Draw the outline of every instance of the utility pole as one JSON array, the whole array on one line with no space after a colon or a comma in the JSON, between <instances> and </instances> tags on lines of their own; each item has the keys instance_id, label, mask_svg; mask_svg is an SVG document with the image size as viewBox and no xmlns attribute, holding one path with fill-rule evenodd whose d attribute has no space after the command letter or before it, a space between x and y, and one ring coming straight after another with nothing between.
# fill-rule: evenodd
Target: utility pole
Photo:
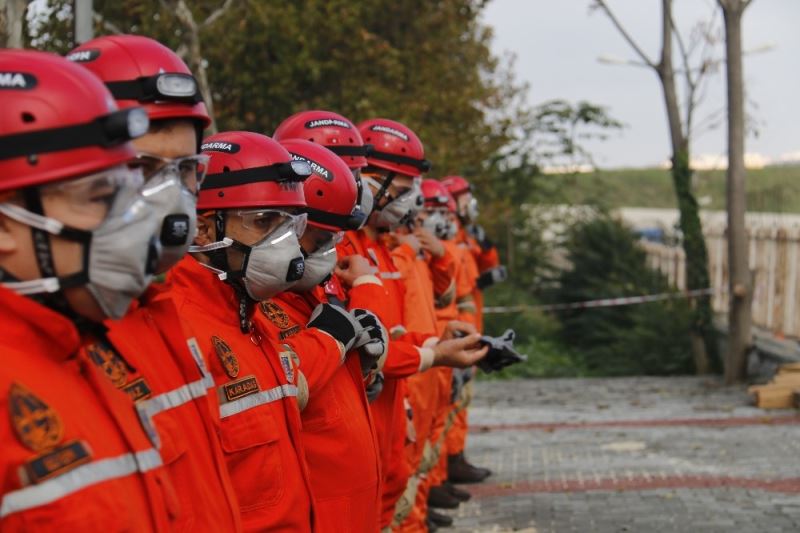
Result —
<instances>
[{"instance_id":1,"label":"utility pole","mask_svg":"<svg viewBox=\"0 0 800 533\"><path fill-rule=\"evenodd\" d=\"M82 44L90 40L94 37L93 24L93 0L74 0L74 22L75 26L74 31L76 45Z\"/></svg>"},{"instance_id":2,"label":"utility pole","mask_svg":"<svg viewBox=\"0 0 800 533\"><path fill-rule=\"evenodd\" d=\"M745 225L746 199L746 187L744 157L745 120L744 111L744 94L741 23L743 14L752 0L717 0L723 12L726 38L727 103L728 121L728 166L726 178L727 194L729 284L730 295L728 352L725 363L725 382L729 384L745 379L747 351L751 343L751 321L752 287L749 270L748 241Z\"/></svg>"}]
</instances>

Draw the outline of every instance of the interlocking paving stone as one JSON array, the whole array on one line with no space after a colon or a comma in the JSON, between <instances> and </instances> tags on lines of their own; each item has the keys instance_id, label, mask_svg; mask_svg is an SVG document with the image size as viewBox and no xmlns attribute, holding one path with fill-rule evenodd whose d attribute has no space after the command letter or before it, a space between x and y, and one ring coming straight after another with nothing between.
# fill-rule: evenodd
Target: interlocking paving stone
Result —
<instances>
[{"instance_id":1,"label":"interlocking paving stone","mask_svg":"<svg viewBox=\"0 0 800 533\"><path fill-rule=\"evenodd\" d=\"M477 383L470 418L471 425L467 453L473 463L491 468L495 474L484 484L468 487L474 498L451 514L457 519L451 531L630 532L800 531L800 418L796 411L763 411L750 406L745 387L723 387L715 378L670 378L562 379Z\"/></svg>"}]
</instances>

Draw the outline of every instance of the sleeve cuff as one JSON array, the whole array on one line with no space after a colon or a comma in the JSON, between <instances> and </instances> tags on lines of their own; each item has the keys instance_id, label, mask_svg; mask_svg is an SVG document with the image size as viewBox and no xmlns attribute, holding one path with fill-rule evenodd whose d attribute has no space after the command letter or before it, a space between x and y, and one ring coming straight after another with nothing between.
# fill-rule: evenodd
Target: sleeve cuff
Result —
<instances>
[{"instance_id":1,"label":"sleeve cuff","mask_svg":"<svg viewBox=\"0 0 800 533\"><path fill-rule=\"evenodd\" d=\"M355 279L352 286L355 287L366 284L374 284L382 286L381 280L375 275L368 274L366 275L362 275Z\"/></svg>"},{"instance_id":2,"label":"sleeve cuff","mask_svg":"<svg viewBox=\"0 0 800 533\"><path fill-rule=\"evenodd\" d=\"M428 338L423 342L422 348L431 348L436 345L439 341L439 337L433 336Z\"/></svg>"},{"instance_id":3,"label":"sleeve cuff","mask_svg":"<svg viewBox=\"0 0 800 533\"><path fill-rule=\"evenodd\" d=\"M320 329L317 329L318 332L328 337L333 341L334 341L339 351L339 356L340 364L343 364L345 360L345 356L344 345L340 341L336 339L330 334Z\"/></svg>"},{"instance_id":4,"label":"sleeve cuff","mask_svg":"<svg viewBox=\"0 0 800 533\"><path fill-rule=\"evenodd\" d=\"M432 366L434 361L435 353L433 349L428 347L417 348L420 356L420 364L418 372L424 372Z\"/></svg>"}]
</instances>

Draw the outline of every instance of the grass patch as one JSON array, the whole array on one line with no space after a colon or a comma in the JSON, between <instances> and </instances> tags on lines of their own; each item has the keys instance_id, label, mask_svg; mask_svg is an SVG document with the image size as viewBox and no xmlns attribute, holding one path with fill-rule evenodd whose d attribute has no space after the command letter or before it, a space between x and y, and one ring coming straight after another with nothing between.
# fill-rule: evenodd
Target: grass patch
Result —
<instances>
[{"instance_id":1,"label":"grass patch","mask_svg":"<svg viewBox=\"0 0 800 533\"><path fill-rule=\"evenodd\" d=\"M609 208L629 206L659 208L676 208L671 178L668 170L654 168L636 169L602 170L592 173L560 177L566 182L559 189L563 192L565 204L596 204ZM748 210L787 213L800 213L800 166L777 166L747 171L747 182ZM725 210L725 170L711 171L696 171L694 181L695 191L698 198L710 197L710 203L704 209Z\"/></svg>"}]
</instances>

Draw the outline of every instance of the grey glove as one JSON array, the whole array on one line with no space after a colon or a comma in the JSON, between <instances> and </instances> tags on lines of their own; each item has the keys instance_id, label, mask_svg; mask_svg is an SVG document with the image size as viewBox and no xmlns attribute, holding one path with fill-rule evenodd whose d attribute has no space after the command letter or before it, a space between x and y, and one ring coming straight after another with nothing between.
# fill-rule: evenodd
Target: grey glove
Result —
<instances>
[{"instance_id":1,"label":"grey glove","mask_svg":"<svg viewBox=\"0 0 800 533\"><path fill-rule=\"evenodd\" d=\"M365 309L353 309L351 313L361 326L362 330L354 344L353 348L358 350L361 360L362 371L365 375L377 367L379 360L386 355L389 340L387 331L375 314Z\"/></svg>"},{"instance_id":2,"label":"grey glove","mask_svg":"<svg viewBox=\"0 0 800 533\"><path fill-rule=\"evenodd\" d=\"M362 334L363 329L360 323L346 310L340 307L325 303L321 303L315 308L310 317L307 327L313 327L321 330L327 333L333 337L343 345L345 353L352 349L356 342Z\"/></svg>"},{"instance_id":3,"label":"grey glove","mask_svg":"<svg viewBox=\"0 0 800 533\"><path fill-rule=\"evenodd\" d=\"M379 396L382 391L384 382L383 372L378 372L375 376L373 381L366 389L366 393L369 403L373 403Z\"/></svg>"}]
</instances>

